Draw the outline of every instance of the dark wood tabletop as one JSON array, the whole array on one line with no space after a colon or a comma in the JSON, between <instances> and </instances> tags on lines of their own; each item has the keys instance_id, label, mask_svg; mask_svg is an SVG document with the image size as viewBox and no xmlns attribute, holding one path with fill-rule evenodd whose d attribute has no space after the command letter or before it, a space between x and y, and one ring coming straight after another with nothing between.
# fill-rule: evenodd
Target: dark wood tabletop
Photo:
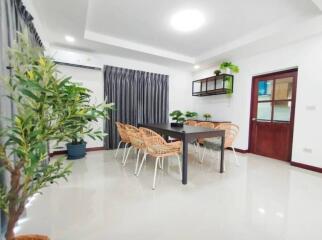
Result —
<instances>
[{"instance_id":1,"label":"dark wood tabletop","mask_svg":"<svg viewBox=\"0 0 322 240\"><path fill-rule=\"evenodd\" d=\"M143 127L148 128L163 135L173 137L182 140L183 144L182 163L182 183L187 185L188 175L188 143L191 143L198 138L221 137L222 141L221 151L220 172L223 173L224 155L224 150L225 132L226 131L212 128L207 128L195 126L191 126L185 125L182 127L173 127L169 124L139 124L139 127Z\"/></svg>"}]
</instances>

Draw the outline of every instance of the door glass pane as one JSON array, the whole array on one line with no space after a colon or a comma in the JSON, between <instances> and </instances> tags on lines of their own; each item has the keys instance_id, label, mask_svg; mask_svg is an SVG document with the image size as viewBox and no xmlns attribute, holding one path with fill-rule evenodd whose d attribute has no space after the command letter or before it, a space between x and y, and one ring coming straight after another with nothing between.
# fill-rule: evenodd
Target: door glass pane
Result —
<instances>
[{"instance_id":1,"label":"door glass pane","mask_svg":"<svg viewBox=\"0 0 322 240\"><path fill-rule=\"evenodd\" d=\"M275 87L275 100L284 100L291 99L292 97L293 77L287 77L289 78L277 79L276 78Z\"/></svg>"},{"instance_id":2,"label":"door glass pane","mask_svg":"<svg viewBox=\"0 0 322 240\"><path fill-rule=\"evenodd\" d=\"M273 80L262 80L258 82L258 101L272 100L272 96Z\"/></svg>"},{"instance_id":3,"label":"door glass pane","mask_svg":"<svg viewBox=\"0 0 322 240\"><path fill-rule=\"evenodd\" d=\"M257 119L260 120L271 120L272 107L272 103L270 102L259 102L258 104L257 115Z\"/></svg>"},{"instance_id":4,"label":"door glass pane","mask_svg":"<svg viewBox=\"0 0 322 240\"><path fill-rule=\"evenodd\" d=\"M274 102L274 115L273 120L276 121L290 121L291 115L291 106L292 102L290 101L278 101Z\"/></svg>"}]
</instances>

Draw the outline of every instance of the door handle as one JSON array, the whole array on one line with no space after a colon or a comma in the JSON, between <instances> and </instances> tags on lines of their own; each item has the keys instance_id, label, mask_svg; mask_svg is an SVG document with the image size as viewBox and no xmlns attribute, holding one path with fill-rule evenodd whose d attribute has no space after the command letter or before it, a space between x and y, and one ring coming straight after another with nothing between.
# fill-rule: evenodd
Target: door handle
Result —
<instances>
[{"instance_id":1,"label":"door handle","mask_svg":"<svg viewBox=\"0 0 322 240\"><path fill-rule=\"evenodd\" d=\"M256 121L258 119L256 118L252 118L252 121Z\"/></svg>"}]
</instances>

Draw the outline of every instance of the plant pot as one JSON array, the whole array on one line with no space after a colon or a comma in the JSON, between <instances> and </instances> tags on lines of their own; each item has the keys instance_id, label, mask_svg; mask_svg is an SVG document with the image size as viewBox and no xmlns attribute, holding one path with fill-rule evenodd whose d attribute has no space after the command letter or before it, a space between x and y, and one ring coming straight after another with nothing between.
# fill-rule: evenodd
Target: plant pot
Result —
<instances>
[{"instance_id":1,"label":"plant pot","mask_svg":"<svg viewBox=\"0 0 322 240\"><path fill-rule=\"evenodd\" d=\"M68 143L66 144L67 150L67 159L73 160L80 159L84 157L85 157L86 153L86 142L82 142L84 143L73 144L75 143Z\"/></svg>"},{"instance_id":2,"label":"plant pot","mask_svg":"<svg viewBox=\"0 0 322 240\"><path fill-rule=\"evenodd\" d=\"M13 239L15 240L50 240L49 237L40 235L20 235L22 236L18 236Z\"/></svg>"},{"instance_id":3,"label":"plant pot","mask_svg":"<svg viewBox=\"0 0 322 240\"><path fill-rule=\"evenodd\" d=\"M183 123L179 123L173 122L172 124L171 122L171 127L173 127L182 128L184 124Z\"/></svg>"},{"instance_id":4,"label":"plant pot","mask_svg":"<svg viewBox=\"0 0 322 240\"><path fill-rule=\"evenodd\" d=\"M229 68L225 68L225 72L226 74L230 74L231 76L231 69Z\"/></svg>"}]
</instances>

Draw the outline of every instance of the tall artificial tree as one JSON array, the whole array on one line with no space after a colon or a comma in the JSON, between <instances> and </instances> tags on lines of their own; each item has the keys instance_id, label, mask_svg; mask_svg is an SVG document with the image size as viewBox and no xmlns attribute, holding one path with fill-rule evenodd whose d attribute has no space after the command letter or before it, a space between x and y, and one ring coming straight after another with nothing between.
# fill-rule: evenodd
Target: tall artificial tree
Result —
<instances>
[{"instance_id":1,"label":"tall artificial tree","mask_svg":"<svg viewBox=\"0 0 322 240\"><path fill-rule=\"evenodd\" d=\"M28 199L43 188L61 178L67 180L67 176L71 173L71 166L65 162L63 157L51 161L47 164L48 152L47 142L51 141L60 142L68 140L71 136L75 136L79 133L80 129L84 129L84 119L96 120L107 117L112 104L91 105L88 101L84 104L84 95L88 98L89 90L74 83L68 78L61 78L55 64L51 58L44 56L42 49L32 46L26 34L18 34L17 43L9 52L12 75L6 81L8 96L13 102L15 107L15 112L12 119L6 119L6 129L1 129L0 136L3 142L0 142L0 165L9 173L10 181L9 186L0 185L0 208L8 215L6 239L11 240L15 237L14 228L25 209ZM82 136L89 135L94 138L103 136L102 132L87 127Z\"/></svg>"}]
</instances>

